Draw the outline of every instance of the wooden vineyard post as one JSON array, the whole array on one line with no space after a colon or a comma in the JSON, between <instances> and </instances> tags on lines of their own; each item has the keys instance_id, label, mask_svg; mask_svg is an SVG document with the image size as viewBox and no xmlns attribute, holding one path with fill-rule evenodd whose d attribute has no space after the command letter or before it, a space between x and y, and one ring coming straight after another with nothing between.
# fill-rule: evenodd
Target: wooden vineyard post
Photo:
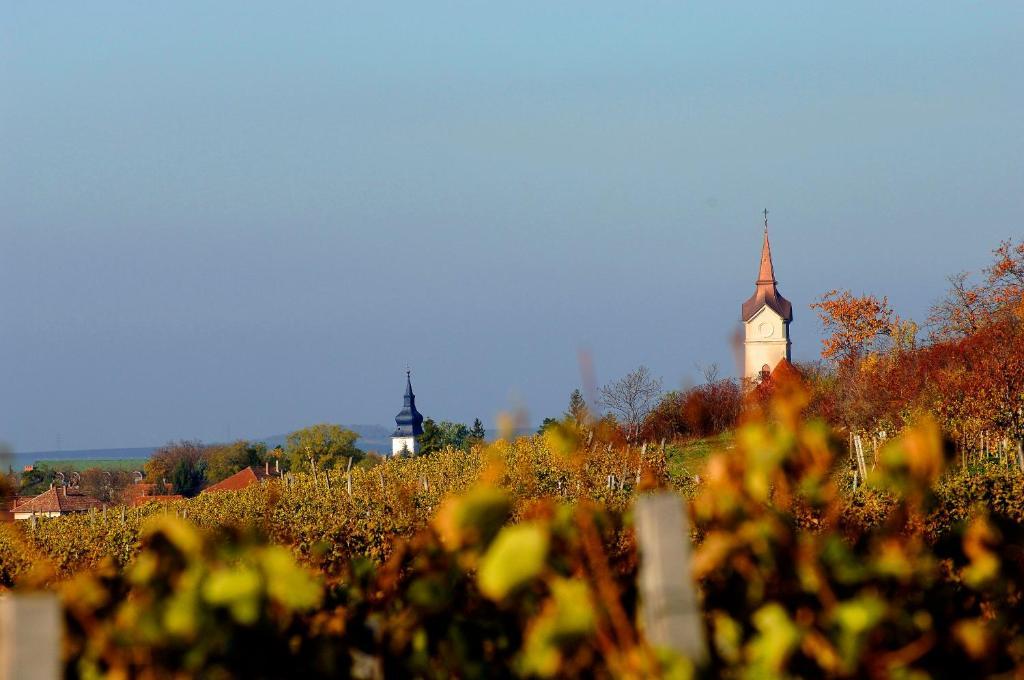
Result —
<instances>
[{"instance_id":1,"label":"wooden vineyard post","mask_svg":"<svg viewBox=\"0 0 1024 680\"><path fill-rule=\"evenodd\" d=\"M862 482L867 479L867 468L863 448L863 442L861 437L858 433L854 438L854 442L856 455L856 459Z\"/></svg>"},{"instance_id":2,"label":"wooden vineyard post","mask_svg":"<svg viewBox=\"0 0 1024 680\"><path fill-rule=\"evenodd\" d=\"M61 661L62 627L60 606L57 596L52 593L32 593L28 594L8 594L0 597L0 680L58 680L62 674Z\"/></svg>"},{"instance_id":3,"label":"wooden vineyard post","mask_svg":"<svg viewBox=\"0 0 1024 680\"><path fill-rule=\"evenodd\" d=\"M854 435L851 429L848 435L848 452L851 459L854 462L855 468L853 475L853 489L855 492L858 487L858 483L860 466L856 456L854 444Z\"/></svg>"},{"instance_id":4,"label":"wooden vineyard post","mask_svg":"<svg viewBox=\"0 0 1024 680\"><path fill-rule=\"evenodd\" d=\"M679 495L669 492L640 495L636 507L636 532L640 557L639 587L645 636L652 646L669 649L699 665L706 659L705 636L692 573L689 523L684 511L683 500Z\"/></svg>"},{"instance_id":5,"label":"wooden vineyard post","mask_svg":"<svg viewBox=\"0 0 1024 680\"><path fill-rule=\"evenodd\" d=\"M352 488L351 471L353 458L349 455L346 470L346 476L347 494L351 499L352 493Z\"/></svg>"}]
</instances>

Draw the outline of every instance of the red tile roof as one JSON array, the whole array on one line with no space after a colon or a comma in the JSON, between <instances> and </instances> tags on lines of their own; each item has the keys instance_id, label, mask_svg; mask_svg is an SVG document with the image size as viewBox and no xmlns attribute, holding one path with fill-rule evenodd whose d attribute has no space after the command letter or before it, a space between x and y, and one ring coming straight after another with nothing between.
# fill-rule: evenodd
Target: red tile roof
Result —
<instances>
[{"instance_id":1,"label":"red tile roof","mask_svg":"<svg viewBox=\"0 0 1024 680\"><path fill-rule=\"evenodd\" d=\"M204 489L204 493L212 491L233 491L242 489L268 478L273 478L280 477L280 473L272 471L268 473L263 469L256 467L250 466Z\"/></svg>"},{"instance_id":2,"label":"red tile roof","mask_svg":"<svg viewBox=\"0 0 1024 680\"><path fill-rule=\"evenodd\" d=\"M769 399L779 389L787 389L800 386L804 383L803 375L797 367L787 359L783 357L771 372L766 379L761 379L750 393L749 398L758 401Z\"/></svg>"},{"instance_id":3,"label":"red tile roof","mask_svg":"<svg viewBox=\"0 0 1024 680\"><path fill-rule=\"evenodd\" d=\"M148 497L155 493L157 485L156 483L138 482L130 485L125 488L123 492L122 497L126 503L133 506L138 504L136 499Z\"/></svg>"},{"instance_id":4,"label":"red tile roof","mask_svg":"<svg viewBox=\"0 0 1024 680\"><path fill-rule=\"evenodd\" d=\"M98 499L76 492L67 492L67 487L53 487L33 498L15 506L12 512L23 513L31 512L46 513L62 513L85 512L92 509L101 509L105 504Z\"/></svg>"},{"instance_id":5,"label":"red tile roof","mask_svg":"<svg viewBox=\"0 0 1024 680\"><path fill-rule=\"evenodd\" d=\"M803 376L799 369L787 358L782 358L771 372L771 380L776 381L803 381Z\"/></svg>"},{"instance_id":6,"label":"red tile roof","mask_svg":"<svg viewBox=\"0 0 1024 680\"><path fill-rule=\"evenodd\" d=\"M127 487L125 493L131 496L143 496L152 494L156 487L156 483L138 482Z\"/></svg>"}]
</instances>

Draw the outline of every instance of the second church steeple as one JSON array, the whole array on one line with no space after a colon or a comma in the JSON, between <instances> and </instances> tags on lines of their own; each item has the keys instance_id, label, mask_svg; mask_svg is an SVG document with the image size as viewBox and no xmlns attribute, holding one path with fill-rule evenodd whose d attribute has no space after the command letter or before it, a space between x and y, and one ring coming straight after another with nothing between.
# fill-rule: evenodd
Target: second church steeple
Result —
<instances>
[{"instance_id":1,"label":"second church steeple","mask_svg":"<svg viewBox=\"0 0 1024 680\"><path fill-rule=\"evenodd\" d=\"M418 437L423 434L422 424L423 417L416 408L415 397L411 384L411 372L407 370L407 382L402 410L396 415L395 420L397 426L392 436L392 455L413 454L418 453Z\"/></svg>"}]
</instances>

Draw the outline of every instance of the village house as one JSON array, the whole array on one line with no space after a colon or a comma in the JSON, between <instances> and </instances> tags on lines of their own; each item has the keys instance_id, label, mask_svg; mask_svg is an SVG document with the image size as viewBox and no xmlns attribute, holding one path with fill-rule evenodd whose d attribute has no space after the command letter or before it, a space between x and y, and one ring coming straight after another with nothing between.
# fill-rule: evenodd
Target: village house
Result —
<instances>
[{"instance_id":1,"label":"village house","mask_svg":"<svg viewBox=\"0 0 1024 680\"><path fill-rule=\"evenodd\" d=\"M81 493L75 488L70 489L66 486L55 487L51 486L48 490L32 498L19 503L11 509L15 520L27 520L34 516L39 517L55 517L68 514L86 513L92 510L100 510L106 505L98 499Z\"/></svg>"},{"instance_id":2,"label":"village house","mask_svg":"<svg viewBox=\"0 0 1024 680\"><path fill-rule=\"evenodd\" d=\"M202 493L221 491L237 491L270 478L281 478L281 474L279 461L275 460L273 471L268 460L262 468L255 466L249 466L211 486L204 489Z\"/></svg>"},{"instance_id":3,"label":"village house","mask_svg":"<svg viewBox=\"0 0 1024 680\"><path fill-rule=\"evenodd\" d=\"M177 494L156 494L158 485L154 483L136 482L125 489L124 496L124 503L132 507L137 507L150 502L158 502L163 503L185 499L183 495Z\"/></svg>"}]
</instances>

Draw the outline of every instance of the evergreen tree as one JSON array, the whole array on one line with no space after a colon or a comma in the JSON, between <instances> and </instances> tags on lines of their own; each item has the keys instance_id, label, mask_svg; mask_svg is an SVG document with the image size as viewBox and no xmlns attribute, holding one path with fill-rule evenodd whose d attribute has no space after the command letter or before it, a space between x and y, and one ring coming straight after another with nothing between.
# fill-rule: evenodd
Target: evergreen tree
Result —
<instances>
[{"instance_id":1,"label":"evergreen tree","mask_svg":"<svg viewBox=\"0 0 1024 680\"><path fill-rule=\"evenodd\" d=\"M424 419L422 425L423 433L419 436L417 440L419 444L419 455L426 455L434 452L442 448L441 435L436 422L430 417Z\"/></svg>"},{"instance_id":2,"label":"evergreen tree","mask_svg":"<svg viewBox=\"0 0 1024 680\"><path fill-rule=\"evenodd\" d=\"M469 433L469 439L472 444L476 444L483 443L486 438L486 432L480 419L476 418L474 421Z\"/></svg>"},{"instance_id":3,"label":"evergreen tree","mask_svg":"<svg viewBox=\"0 0 1024 680\"><path fill-rule=\"evenodd\" d=\"M205 473L207 465L205 460L194 461L183 458L177 462L172 471L172 482L174 493L187 497L193 497L201 491L205 478Z\"/></svg>"},{"instance_id":4,"label":"evergreen tree","mask_svg":"<svg viewBox=\"0 0 1024 680\"><path fill-rule=\"evenodd\" d=\"M567 411L564 415L565 419L573 422L577 425L583 424L588 418L588 412L586 403L579 388L573 390L570 396L569 406Z\"/></svg>"}]
</instances>

